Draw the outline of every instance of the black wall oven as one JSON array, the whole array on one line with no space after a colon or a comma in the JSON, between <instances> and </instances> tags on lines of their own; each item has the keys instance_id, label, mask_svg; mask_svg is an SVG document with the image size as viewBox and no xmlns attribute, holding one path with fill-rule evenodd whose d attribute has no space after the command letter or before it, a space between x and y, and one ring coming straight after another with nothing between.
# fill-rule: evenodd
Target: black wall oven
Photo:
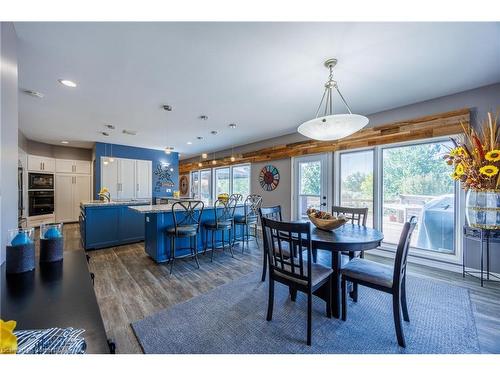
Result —
<instances>
[{"instance_id":1,"label":"black wall oven","mask_svg":"<svg viewBox=\"0 0 500 375\"><path fill-rule=\"evenodd\" d=\"M49 190L43 191L41 190L36 191L28 191L29 203L29 216L34 216L52 214L54 211L54 190Z\"/></svg>"},{"instance_id":2,"label":"black wall oven","mask_svg":"<svg viewBox=\"0 0 500 375\"><path fill-rule=\"evenodd\" d=\"M36 173L28 173L28 189L31 190L49 190L47 189L54 190L54 174Z\"/></svg>"}]
</instances>

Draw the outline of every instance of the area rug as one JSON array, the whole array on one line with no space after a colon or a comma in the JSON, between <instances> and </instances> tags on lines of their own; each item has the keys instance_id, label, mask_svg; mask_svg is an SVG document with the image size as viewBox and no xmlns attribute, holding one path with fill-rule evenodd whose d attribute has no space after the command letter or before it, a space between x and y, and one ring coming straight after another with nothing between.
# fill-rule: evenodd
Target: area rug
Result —
<instances>
[{"instance_id":1,"label":"area rug","mask_svg":"<svg viewBox=\"0 0 500 375\"><path fill-rule=\"evenodd\" d=\"M295 303L290 300L287 287L276 282L274 313L272 322L266 320L268 282L260 282L260 272L255 272L217 288L210 292L156 313L131 324L144 353L173 353L178 354L201 353L371 353L479 353L479 346L470 298L467 290L444 283L408 276L407 289L410 323L404 322L404 329L407 345L405 349L398 347L392 315L392 301L390 295L360 286L358 303L349 300L346 322L336 318L328 319L325 314L325 303L315 296L313 306L313 325L312 346L306 346L307 297L299 292Z\"/></svg>"}]
</instances>

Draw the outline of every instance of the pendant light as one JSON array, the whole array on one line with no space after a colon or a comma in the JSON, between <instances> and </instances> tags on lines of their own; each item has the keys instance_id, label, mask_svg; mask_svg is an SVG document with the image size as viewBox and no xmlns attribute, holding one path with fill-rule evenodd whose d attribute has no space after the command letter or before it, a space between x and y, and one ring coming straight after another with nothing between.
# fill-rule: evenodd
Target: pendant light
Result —
<instances>
[{"instance_id":1,"label":"pendant light","mask_svg":"<svg viewBox=\"0 0 500 375\"><path fill-rule=\"evenodd\" d=\"M336 82L333 78L333 69L337 63L337 59L332 58L325 61L324 65L329 69L329 76L328 80L325 84L325 89L314 119L305 122L298 127L297 131L304 136L314 139L323 141L340 139L348 136L358 131L367 125L369 121L367 117L357 114L353 114L350 107L341 93ZM333 114L333 88L337 92L342 102L343 102L349 113L345 114ZM322 116L320 113L324 102L324 110Z\"/></svg>"},{"instance_id":2,"label":"pendant light","mask_svg":"<svg viewBox=\"0 0 500 375\"><path fill-rule=\"evenodd\" d=\"M108 159L110 163L112 163L116 160L113 157L112 148L112 144L110 144L110 157Z\"/></svg>"}]
</instances>

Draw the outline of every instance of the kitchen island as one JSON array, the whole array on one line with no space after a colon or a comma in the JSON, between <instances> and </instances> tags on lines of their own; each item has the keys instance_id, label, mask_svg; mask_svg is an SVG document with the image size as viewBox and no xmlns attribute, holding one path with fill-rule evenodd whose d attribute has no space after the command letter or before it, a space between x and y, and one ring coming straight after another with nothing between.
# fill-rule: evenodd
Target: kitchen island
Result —
<instances>
[{"instance_id":1,"label":"kitchen island","mask_svg":"<svg viewBox=\"0 0 500 375\"><path fill-rule=\"evenodd\" d=\"M170 256L170 242L166 235L166 228L173 226L174 222L172 210L172 204L162 204L160 205L136 205L128 207L132 210L143 215L143 220L145 224L145 251L155 262L159 263L167 261ZM203 226L203 222L209 220L214 220L215 216L213 203L205 204L201 217L200 232L198 235L196 243L198 252L203 251L204 247L205 233ZM190 255L189 242L188 238L178 238L176 241L176 257L181 257L185 255ZM243 204L238 204L234 213L239 214L244 214L244 208ZM216 234L216 243L222 240L221 232L219 230ZM228 238L227 231L224 239ZM237 233L238 237L242 233ZM211 250L210 246L207 250Z\"/></svg>"},{"instance_id":2,"label":"kitchen island","mask_svg":"<svg viewBox=\"0 0 500 375\"><path fill-rule=\"evenodd\" d=\"M144 240L144 235L145 231L143 215L128 207L141 206L152 203L150 200L123 200L119 201L104 202L102 201L91 201L81 202L80 207L80 215L79 219L82 244L85 250L97 249L137 242Z\"/></svg>"}]
</instances>

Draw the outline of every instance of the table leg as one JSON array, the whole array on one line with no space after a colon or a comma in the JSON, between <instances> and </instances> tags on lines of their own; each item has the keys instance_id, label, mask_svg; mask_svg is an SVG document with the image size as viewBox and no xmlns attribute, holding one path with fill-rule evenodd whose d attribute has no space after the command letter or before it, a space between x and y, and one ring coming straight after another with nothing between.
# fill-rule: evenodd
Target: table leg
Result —
<instances>
[{"instance_id":1,"label":"table leg","mask_svg":"<svg viewBox=\"0 0 500 375\"><path fill-rule=\"evenodd\" d=\"M332 267L333 271L332 284L332 297L333 301L332 306L332 316L338 319L340 317L341 297L341 279L340 274L341 260L340 262L341 253L338 251L332 251Z\"/></svg>"},{"instance_id":2,"label":"table leg","mask_svg":"<svg viewBox=\"0 0 500 375\"><path fill-rule=\"evenodd\" d=\"M480 255L481 259L480 260L480 273L481 287L483 287L483 258L484 252L483 254L484 246L484 231L482 230L481 229L480 236L481 243L480 248Z\"/></svg>"},{"instance_id":3,"label":"table leg","mask_svg":"<svg viewBox=\"0 0 500 375\"><path fill-rule=\"evenodd\" d=\"M487 280L490 280L490 276L489 261L489 249L490 245L489 243L490 237L490 233L488 230L487 234L486 241L486 262L487 276Z\"/></svg>"}]
</instances>

